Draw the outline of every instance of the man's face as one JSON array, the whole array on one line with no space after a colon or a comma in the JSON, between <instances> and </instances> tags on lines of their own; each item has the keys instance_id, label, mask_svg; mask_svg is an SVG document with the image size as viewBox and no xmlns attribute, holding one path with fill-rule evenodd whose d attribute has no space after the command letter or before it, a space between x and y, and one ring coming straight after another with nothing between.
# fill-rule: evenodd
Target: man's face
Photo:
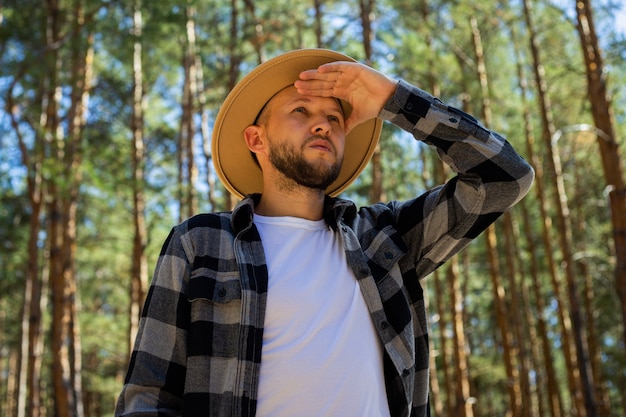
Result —
<instances>
[{"instance_id":1,"label":"man's face","mask_svg":"<svg viewBox=\"0 0 626 417\"><path fill-rule=\"evenodd\" d=\"M261 115L259 123L265 125L267 137L269 160L276 170L299 185L316 189L326 189L338 176L342 165L345 140L344 115L339 102L333 98L306 96L297 93L294 87L288 87L272 98Z\"/></svg>"}]
</instances>

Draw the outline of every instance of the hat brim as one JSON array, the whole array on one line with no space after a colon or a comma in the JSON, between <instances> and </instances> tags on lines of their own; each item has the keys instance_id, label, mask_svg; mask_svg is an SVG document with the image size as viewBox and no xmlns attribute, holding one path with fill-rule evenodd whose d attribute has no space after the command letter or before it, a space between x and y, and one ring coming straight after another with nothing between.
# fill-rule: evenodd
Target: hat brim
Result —
<instances>
[{"instance_id":1,"label":"hat brim","mask_svg":"<svg viewBox=\"0 0 626 417\"><path fill-rule=\"evenodd\" d=\"M253 158L244 140L244 130L253 123L263 107L276 93L295 82L302 71L316 68L322 64L338 61L356 61L350 57L334 51L322 49L303 49L289 52L264 62L249 73L234 87L225 100L216 117L212 137L212 158L216 172L226 189L241 198L252 193L263 193L263 182L261 170ZM375 150L382 128L382 121L376 118L365 122L353 128L346 137L343 165L338 177L324 192L331 196L336 196L346 189L358 176L366 166ZM349 104L341 102L348 115L351 109Z\"/></svg>"}]
</instances>

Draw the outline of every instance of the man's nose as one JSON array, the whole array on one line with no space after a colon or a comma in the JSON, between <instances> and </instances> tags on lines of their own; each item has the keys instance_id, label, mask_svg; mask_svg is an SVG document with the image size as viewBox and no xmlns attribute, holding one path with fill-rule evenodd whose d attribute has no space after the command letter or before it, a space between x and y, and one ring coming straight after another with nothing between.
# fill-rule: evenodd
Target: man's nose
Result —
<instances>
[{"instance_id":1,"label":"man's nose","mask_svg":"<svg viewBox=\"0 0 626 417\"><path fill-rule=\"evenodd\" d=\"M317 118L312 128L312 133L317 134L329 135L332 129L332 127L330 121L325 117L320 117L318 118Z\"/></svg>"}]
</instances>

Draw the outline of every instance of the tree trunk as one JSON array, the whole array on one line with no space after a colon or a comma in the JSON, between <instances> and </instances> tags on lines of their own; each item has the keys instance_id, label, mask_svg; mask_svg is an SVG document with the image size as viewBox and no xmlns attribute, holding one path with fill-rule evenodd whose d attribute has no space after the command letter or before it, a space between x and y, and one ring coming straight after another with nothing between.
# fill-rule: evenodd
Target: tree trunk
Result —
<instances>
[{"instance_id":1,"label":"tree trunk","mask_svg":"<svg viewBox=\"0 0 626 417\"><path fill-rule=\"evenodd\" d=\"M502 283L499 261L495 225L491 225L484 233L489 263L489 268L494 294L494 300L496 320L501 338L504 363L508 380L507 386L510 403L511 417L521 417L522 402L519 373L516 363L518 352L514 342L510 324L507 319L506 307L507 301L504 287ZM476 19L471 17L470 22L476 62L476 71L481 87L482 109L482 119L485 126L490 128L491 122L491 109L488 79L486 68L480 31Z\"/></svg>"},{"instance_id":2,"label":"tree trunk","mask_svg":"<svg viewBox=\"0 0 626 417\"><path fill-rule=\"evenodd\" d=\"M592 231L589 225L594 220L587 218L586 212L583 208L589 199L589 193L585 186L581 186L589 176L589 160L576 161L577 155L582 154L593 158L593 141L596 135L577 134L569 141L570 149L565 151L564 155L571 155L571 161L565 161L573 175L572 187L568 190L573 196L573 206L581 208L573 213L572 219L574 240L575 244L577 274L580 278L583 287L582 296L584 307L584 320L587 336L592 375L593 374L595 398L599 417L609 417L611 408L609 395L602 371L601 346L597 333L597 316L594 303L594 267L591 263L591 258L587 255L594 250L588 247L587 238ZM582 129L578 126L575 128L579 134L591 128L585 125Z\"/></svg>"},{"instance_id":3,"label":"tree trunk","mask_svg":"<svg viewBox=\"0 0 626 417\"><path fill-rule=\"evenodd\" d=\"M8 353L6 360L6 366L3 370L3 374L5 371L7 375L3 375L3 379L6 378L6 385L3 389L6 400L5 402L0 403L0 411L6 410L4 415L11 417L17 416L18 412L17 406L18 407L16 395L15 394L20 390L17 386L19 377L20 357L19 359L20 352L12 348Z\"/></svg>"},{"instance_id":4,"label":"tree trunk","mask_svg":"<svg viewBox=\"0 0 626 417\"><path fill-rule=\"evenodd\" d=\"M621 312L623 324L623 342L626 346L626 185L624 179L623 164L615 134L613 115L611 108L611 102L607 91L606 76L601 52L595 30L591 5L589 0L576 0L577 27L582 47L587 78L588 97L591 104L591 110L595 126L597 130L598 143L603 165L611 210L611 219L613 227L613 238L615 247L616 263L615 278L618 297L621 303Z\"/></svg>"},{"instance_id":5,"label":"tree trunk","mask_svg":"<svg viewBox=\"0 0 626 417\"><path fill-rule=\"evenodd\" d=\"M257 55L257 62L260 64L266 61L267 57L265 52L264 45L266 38L263 22L257 18L256 9L254 2L254 0L244 0L244 4L250 19L247 23L247 27L251 27L254 28L254 33L250 40Z\"/></svg>"},{"instance_id":6,"label":"tree trunk","mask_svg":"<svg viewBox=\"0 0 626 417\"><path fill-rule=\"evenodd\" d=\"M31 207L28 252L30 261L27 269L22 324L21 362L19 380L19 393L17 398L18 408L18 417L39 417L42 405L40 383L43 347L42 328L43 294L44 280L40 270L40 262L41 254L38 246L41 229L41 216L43 197L40 172L34 172L35 177L33 186L29 178L29 194ZM34 171L40 171L41 167L29 166ZM41 154L34 156L38 159Z\"/></svg>"},{"instance_id":7,"label":"tree trunk","mask_svg":"<svg viewBox=\"0 0 626 417\"><path fill-rule=\"evenodd\" d=\"M229 50L229 64L228 73L227 92L229 92L233 89L237 82L240 74L240 67L241 59L238 51L239 27L238 0L231 0L231 16ZM227 209L233 208L235 204L235 197L227 191L225 204Z\"/></svg>"},{"instance_id":8,"label":"tree trunk","mask_svg":"<svg viewBox=\"0 0 626 417\"><path fill-rule=\"evenodd\" d=\"M504 287L501 281L501 275L499 263L495 226L491 225L485 232L485 237L490 268L489 269L494 297L495 315L497 325L501 339L501 344L504 363L508 382L507 387L510 402L509 406L512 417L521 417L521 398L519 382L519 374L515 363L517 351L513 344L513 338L507 318L507 301Z\"/></svg>"},{"instance_id":9,"label":"tree trunk","mask_svg":"<svg viewBox=\"0 0 626 417\"><path fill-rule=\"evenodd\" d=\"M52 377L54 392L55 414L61 417L69 417L75 414L74 392L70 374L69 333L69 324L71 320L67 306L71 299L63 268L64 262L62 257L64 253L63 248L64 227L67 222L63 217L61 197L66 193L62 190L65 186L64 179L59 176L53 176L48 184L50 198L47 205L48 225L48 236L50 243L49 267L50 271L50 278L49 282L52 305L51 340L52 370ZM58 112L61 90L58 84L58 74L60 63L57 48L50 48L47 61L50 77L45 120L43 129L48 135L50 141L49 145L56 164L55 170L60 171L65 159L63 140L60 129ZM47 44L52 45L59 41L60 23L58 4L53 0L48 0Z\"/></svg>"},{"instance_id":10,"label":"tree trunk","mask_svg":"<svg viewBox=\"0 0 626 417\"><path fill-rule=\"evenodd\" d=\"M586 337L583 333L581 311L572 251L572 235L570 215L562 174L560 158L557 146L556 134L551 113L551 104L547 93L546 82L532 21L531 5L529 0L524 0L524 10L527 24L530 35L530 46L534 67L535 80L538 90L538 96L541 113L542 127L542 136L548 156L548 165L551 171L550 179L553 187L554 206L556 211L560 249L563 257L563 265L566 276L575 349L577 358L578 372L582 392L574 392L577 401L582 401L578 408L582 415L583 409L588 417L595 416L596 410L592 386L593 384Z\"/></svg>"},{"instance_id":11,"label":"tree trunk","mask_svg":"<svg viewBox=\"0 0 626 417\"><path fill-rule=\"evenodd\" d=\"M441 391L438 376L438 367L436 359L439 354L433 347L432 342L429 354L429 369L430 397L429 399L431 408L434 410L434 415L436 416L443 415L443 405Z\"/></svg>"},{"instance_id":12,"label":"tree trunk","mask_svg":"<svg viewBox=\"0 0 626 417\"><path fill-rule=\"evenodd\" d=\"M179 137L179 172L180 202L179 221L189 217L198 212L195 186L198 174L195 160L194 141L195 131L194 116L196 107L194 102L197 95L197 85L195 41L195 8L187 5L186 12L187 18L185 44L183 56L183 68L185 76L183 85L182 106L182 112Z\"/></svg>"},{"instance_id":13,"label":"tree trunk","mask_svg":"<svg viewBox=\"0 0 626 417\"><path fill-rule=\"evenodd\" d=\"M322 48L324 45L322 35L323 31L322 30L322 0L314 0L314 12L315 10L314 17L315 15L314 24L314 30L317 48Z\"/></svg>"},{"instance_id":14,"label":"tree trunk","mask_svg":"<svg viewBox=\"0 0 626 417\"><path fill-rule=\"evenodd\" d=\"M520 266L522 262L519 258L520 251L518 245L516 244L519 240L516 235L516 229L511 211L507 211L503 216L502 221L505 252L505 259L507 283L509 289L510 309L513 312L526 312L526 307L523 298L524 292L522 283L518 283L517 277L520 275ZM517 361L519 376L520 393L521 403L520 411L522 417L532 417L535 398L532 396L530 384L530 362L528 344L529 338L525 330L529 324L523 319L527 316L524 314L509 314L509 320L513 333L518 356Z\"/></svg>"},{"instance_id":15,"label":"tree trunk","mask_svg":"<svg viewBox=\"0 0 626 417\"><path fill-rule=\"evenodd\" d=\"M532 116L525 105L524 113L526 133L527 156L535 171L535 181L533 186L536 192L539 206L542 230L542 242L543 252L546 258L546 265L550 274L553 296L557 306L556 310L561 328L562 349L566 365L566 373L569 390L572 396L572 416L581 416L580 380L576 353L572 346L572 333L570 317L562 292L561 277L557 268L558 264L554 256L555 251L551 235L552 223L549 213L550 204L547 199L545 188L543 165L534 151L534 142L532 120ZM540 319L539 323L542 337L546 342L543 348L544 354L544 360L548 369L553 367L546 328L541 328L544 321ZM562 415L562 402L557 387L550 395L550 403L552 412L556 415ZM533 288L539 316L541 319L544 309L543 298L538 280L534 279ZM529 28L531 45L536 42L533 28L528 11L526 17ZM519 77L522 88L526 91L526 80L520 69L522 64L518 64ZM550 378L555 375L554 371L547 370L546 376ZM545 91L545 84L541 90Z\"/></svg>"},{"instance_id":16,"label":"tree trunk","mask_svg":"<svg viewBox=\"0 0 626 417\"><path fill-rule=\"evenodd\" d=\"M464 298L461 289L458 257L454 257L449 261L448 276L448 292L451 298L450 304L452 307L453 352L456 366L456 378L457 382L455 392L456 407L454 411L454 416L465 417L474 417L472 406L474 402L470 400L471 395L470 390L469 371L464 323ZM452 395L451 391L448 395Z\"/></svg>"},{"instance_id":17,"label":"tree trunk","mask_svg":"<svg viewBox=\"0 0 626 417\"><path fill-rule=\"evenodd\" d=\"M41 404L40 375L41 370L43 345L42 330L42 313L44 306L43 288L45 284L41 269L41 253L39 249L39 234L41 230L41 218L45 192L44 193L42 168L44 157L44 141L39 135L35 139L33 149L29 150L19 127L19 123L14 112L10 110L9 114L12 127L18 140L22 162L27 171L27 185L29 204L31 208L29 229L28 250L28 256L30 260L27 266L23 308L22 313L21 333L20 362L18 380L18 392L16 397L18 417L39 417ZM7 110L16 108L13 99L13 89L21 77L16 75L7 93Z\"/></svg>"},{"instance_id":18,"label":"tree trunk","mask_svg":"<svg viewBox=\"0 0 626 417\"><path fill-rule=\"evenodd\" d=\"M207 105L207 100L204 79L204 74L201 57L196 53L195 60L197 89L198 111L200 114L200 129L201 139L205 161L206 175L206 179L208 186L208 201L210 205L210 211L217 211L214 192L215 182L211 167L211 136L208 128L209 124L209 115L206 109Z\"/></svg>"},{"instance_id":19,"label":"tree trunk","mask_svg":"<svg viewBox=\"0 0 626 417\"><path fill-rule=\"evenodd\" d=\"M51 335L53 379L56 413L58 417L83 417L80 331L77 314L79 303L77 296L75 269L77 212L82 159L82 136L86 121L85 112L88 104L93 58L92 35L75 30L80 35L72 38L70 44L70 87L69 108L67 116L68 134L64 139L60 124L59 101L63 94L53 74L48 102L46 130L52 139L50 145L56 175L51 176L49 188L50 198L48 208L50 247L50 286L52 297L52 326ZM56 3L49 1L49 41L58 41L60 11ZM77 4L71 19L75 25L83 25L84 17L81 5ZM50 53L50 70L56 74L59 69L60 61L56 51Z\"/></svg>"},{"instance_id":20,"label":"tree trunk","mask_svg":"<svg viewBox=\"0 0 626 417\"><path fill-rule=\"evenodd\" d=\"M130 289L130 319L128 333L128 350L130 355L138 329L142 306L145 296L145 290L148 280L148 270L146 253L147 235L145 220L145 199L144 192L145 186L144 169L145 165L144 134L144 104L143 81L142 52L142 23L141 0L135 0L133 15L133 29L132 33L134 37L133 50L133 101L130 128L132 136L132 182L133 204L133 244L131 266Z\"/></svg>"},{"instance_id":21,"label":"tree trunk","mask_svg":"<svg viewBox=\"0 0 626 417\"><path fill-rule=\"evenodd\" d=\"M433 279L435 295L436 309L438 317L439 337L439 348L436 355L440 358L440 369L443 377L444 395L444 399L437 402L442 404L438 407L444 411L435 415L454 415L453 394L455 391L453 387L452 367L446 334L448 327L448 314L449 310L445 307L449 304L444 301L445 295L445 287L442 282L442 270L437 270L434 274Z\"/></svg>"},{"instance_id":22,"label":"tree trunk","mask_svg":"<svg viewBox=\"0 0 626 417\"><path fill-rule=\"evenodd\" d=\"M579 271L578 275L583 278L583 297L585 310L584 319L587 329L589 352L592 372L595 383L594 390L598 413L598 417L610 417L610 400L603 377L601 353L601 349L596 330L596 316L593 305L594 295L594 286L592 273L585 257L577 260L577 266ZM576 227L579 236L585 236L587 222L584 215L580 215L575 222ZM576 179L575 184L583 184L582 176L588 175L588 171L582 172L578 168L574 174ZM580 253L585 253L587 250L584 238L582 238L577 242L580 246L577 248ZM581 202L576 206L583 206ZM578 200L585 198L583 195Z\"/></svg>"},{"instance_id":23,"label":"tree trunk","mask_svg":"<svg viewBox=\"0 0 626 417\"><path fill-rule=\"evenodd\" d=\"M531 287L533 291L533 297L537 311L536 317L538 337L541 342L542 361L536 361L536 365L543 364L540 369L536 369L539 375L543 374L547 383L547 392L543 393L540 388L538 394L540 403L544 393L547 400L546 407L550 417L562 417L562 401L554 366L554 359L550 348L551 344L544 315L545 305L540 285L540 267L536 249L534 243L534 235L525 201L521 201L521 205L525 235L528 246L527 250L530 254L530 269ZM543 172L539 161L534 151L534 140L532 118L527 103L527 82L520 55L518 36L512 28L512 37L515 48L516 64L523 108L527 156L536 173L536 185L538 192L539 205L543 220L544 242L547 243L546 252L548 268L554 284L557 280L556 270L550 238L545 238L550 228L548 224L547 207L543 193ZM559 290L555 294L561 323L565 323L563 303ZM533 324L529 320L529 327L532 333L534 328ZM545 409L540 407L540 413ZM535 343L532 348L536 348ZM545 368L545 373L541 371Z\"/></svg>"},{"instance_id":24,"label":"tree trunk","mask_svg":"<svg viewBox=\"0 0 626 417\"><path fill-rule=\"evenodd\" d=\"M374 35L372 25L372 21L375 5L375 0L359 0L359 8L363 35L362 40L364 55L364 62L368 65L372 65L372 43ZM383 178L383 174L380 141L376 146L370 161L372 180L369 199L370 203L376 203L385 200L385 196L382 182Z\"/></svg>"}]
</instances>

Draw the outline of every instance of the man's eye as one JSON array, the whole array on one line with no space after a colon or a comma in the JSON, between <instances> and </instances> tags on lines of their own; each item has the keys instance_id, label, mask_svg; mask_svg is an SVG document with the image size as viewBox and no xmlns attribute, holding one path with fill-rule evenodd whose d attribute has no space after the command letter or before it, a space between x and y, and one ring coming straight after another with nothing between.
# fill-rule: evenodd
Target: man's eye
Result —
<instances>
[{"instance_id":1,"label":"man's eye","mask_svg":"<svg viewBox=\"0 0 626 417\"><path fill-rule=\"evenodd\" d=\"M329 121L334 122L340 122L340 121L339 117L333 115L329 115L328 118Z\"/></svg>"},{"instance_id":2,"label":"man's eye","mask_svg":"<svg viewBox=\"0 0 626 417\"><path fill-rule=\"evenodd\" d=\"M305 108L303 107L298 107L294 109L294 112L301 113L305 113L307 112Z\"/></svg>"}]
</instances>

